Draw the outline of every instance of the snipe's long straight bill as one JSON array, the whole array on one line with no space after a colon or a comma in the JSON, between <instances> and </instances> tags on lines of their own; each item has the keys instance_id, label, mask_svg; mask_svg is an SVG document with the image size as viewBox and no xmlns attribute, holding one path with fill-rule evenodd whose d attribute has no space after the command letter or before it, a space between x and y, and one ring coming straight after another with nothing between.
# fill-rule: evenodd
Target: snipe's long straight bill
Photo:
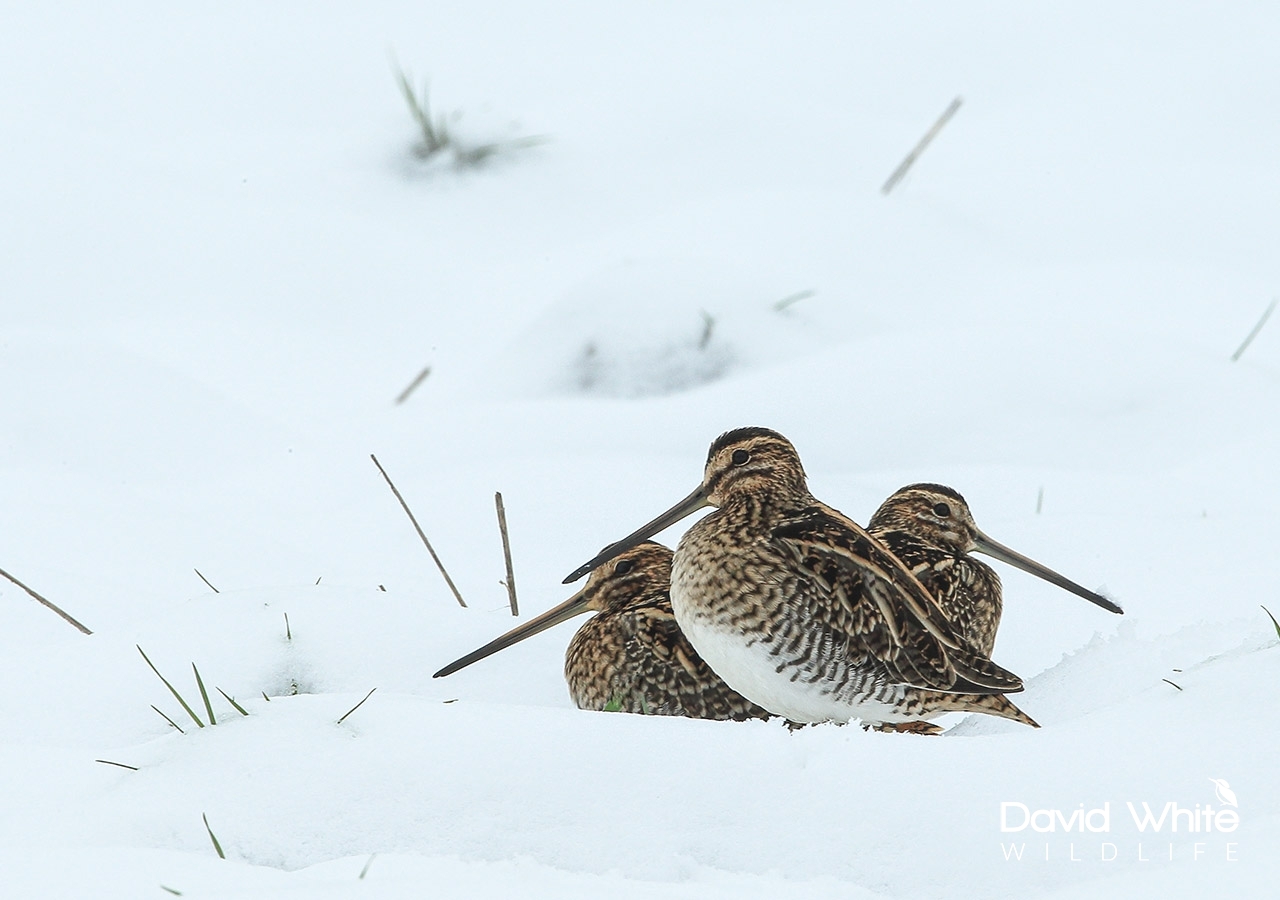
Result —
<instances>
[{"instance_id":1,"label":"snipe's long straight bill","mask_svg":"<svg viewBox=\"0 0 1280 900\"><path fill-rule=\"evenodd\" d=\"M1079 596L1113 613L1123 614L1123 609L1111 600L1070 580L1039 563L978 532L975 537L976 549L981 552L1025 571Z\"/></svg>"},{"instance_id":2,"label":"snipe's long straight bill","mask_svg":"<svg viewBox=\"0 0 1280 900\"><path fill-rule=\"evenodd\" d=\"M599 554L572 572L563 580L564 584L572 583L604 563L657 534L696 511L710 505L702 486L699 486L696 490L670 509L626 537L605 547Z\"/></svg>"},{"instance_id":3,"label":"snipe's long straight bill","mask_svg":"<svg viewBox=\"0 0 1280 900\"><path fill-rule=\"evenodd\" d=\"M586 611L588 601L586 587L564 602L533 619L515 628L474 651L453 662L434 673L433 678L444 677L534 635L574 617Z\"/></svg>"}]
</instances>

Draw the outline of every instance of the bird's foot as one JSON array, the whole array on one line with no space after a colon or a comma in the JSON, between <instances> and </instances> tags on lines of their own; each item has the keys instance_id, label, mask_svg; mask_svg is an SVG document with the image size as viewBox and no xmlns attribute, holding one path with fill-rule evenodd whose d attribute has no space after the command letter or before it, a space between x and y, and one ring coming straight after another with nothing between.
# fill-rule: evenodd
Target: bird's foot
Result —
<instances>
[{"instance_id":1,"label":"bird's foot","mask_svg":"<svg viewBox=\"0 0 1280 900\"><path fill-rule=\"evenodd\" d=\"M884 732L909 733L931 735L937 735L942 733L943 729L939 726L923 720L915 720L907 722L868 724L863 726L868 730Z\"/></svg>"}]
</instances>

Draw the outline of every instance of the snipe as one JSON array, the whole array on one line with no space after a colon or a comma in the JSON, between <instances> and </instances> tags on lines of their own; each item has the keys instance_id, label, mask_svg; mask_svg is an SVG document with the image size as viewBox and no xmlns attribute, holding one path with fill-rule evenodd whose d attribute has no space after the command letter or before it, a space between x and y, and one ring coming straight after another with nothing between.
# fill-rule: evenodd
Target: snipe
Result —
<instances>
[{"instance_id":1,"label":"snipe","mask_svg":"<svg viewBox=\"0 0 1280 900\"><path fill-rule=\"evenodd\" d=\"M675 622L669 592L673 551L657 543L646 542L632 548L594 571L584 588L568 600L436 672L434 677L446 676L522 640L587 611L597 611L573 636L566 651L564 672L574 704L583 709L735 720L766 718L769 714L728 687L699 656Z\"/></svg>"},{"instance_id":2,"label":"snipe","mask_svg":"<svg viewBox=\"0 0 1280 900\"><path fill-rule=\"evenodd\" d=\"M701 485L685 499L631 535L611 545L565 580L570 582L704 506L719 507L687 530L674 556L671 594L677 621L693 646L728 685L765 709L798 724L858 718L870 726L895 726L918 722L940 713L921 702L921 690L950 694L947 705L966 707L964 694L975 698L1021 691L1022 681L973 648L957 633L933 597L905 565L866 530L810 494L798 453L786 437L765 428L742 428L722 434L710 447Z\"/></svg>"},{"instance_id":3,"label":"snipe","mask_svg":"<svg viewBox=\"0 0 1280 900\"><path fill-rule=\"evenodd\" d=\"M915 484L899 489L877 509L866 529L888 547L929 590L957 632L974 648L990 656L1002 614L1002 586L996 571L969 554L979 552L1038 576L1111 612L1123 615L1122 608L1106 597L1085 588L1041 564L990 538L977 526L966 500L952 488L934 484Z\"/></svg>"}]
</instances>

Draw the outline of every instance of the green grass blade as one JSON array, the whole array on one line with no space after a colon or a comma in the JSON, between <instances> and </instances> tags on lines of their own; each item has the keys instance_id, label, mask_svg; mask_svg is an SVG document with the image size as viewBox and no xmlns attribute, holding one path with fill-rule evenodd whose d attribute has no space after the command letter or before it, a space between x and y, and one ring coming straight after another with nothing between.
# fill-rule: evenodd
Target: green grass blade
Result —
<instances>
[{"instance_id":1,"label":"green grass blade","mask_svg":"<svg viewBox=\"0 0 1280 900\"><path fill-rule=\"evenodd\" d=\"M210 827L206 814L202 812L202 818L214 848L220 858L225 860L226 856L217 838Z\"/></svg>"},{"instance_id":2,"label":"green grass blade","mask_svg":"<svg viewBox=\"0 0 1280 900\"><path fill-rule=\"evenodd\" d=\"M192 667L195 674L196 681L205 707L206 712L210 720L210 725L216 725L216 719L214 715L209 697L200 675L194 663L193 662Z\"/></svg>"},{"instance_id":3,"label":"green grass blade","mask_svg":"<svg viewBox=\"0 0 1280 900\"><path fill-rule=\"evenodd\" d=\"M242 716L248 716L249 714L245 709L236 702L233 698L220 688L214 687Z\"/></svg>"},{"instance_id":4,"label":"green grass blade","mask_svg":"<svg viewBox=\"0 0 1280 900\"><path fill-rule=\"evenodd\" d=\"M1280 622L1278 622L1275 616L1264 606L1261 607L1271 620L1276 631L1278 639L1280 637Z\"/></svg>"},{"instance_id":5,"label":"green grass blade","mask_svg":"<svg viewBox=\"0 0 1280 900\"><path fill-rule=\"evenodd\" d=\"M185 734L185 731L179 726L175 722L156 706L151 705L151 708L157 712L167 722L181 733Z\"/></svg>"},{"instance_id":6,"label":"green grass blade","mask_svg":"<svg viewBox=\"0 0 1280 900\"><path fill-rule=\"evenodd\" d=\"M152 670L160 679L178 701L183 708L197 725L202 728L205 726L185 700L172 685L158 670L139 645L135 645L144 659Z\"/></svg>"}]
</instances>

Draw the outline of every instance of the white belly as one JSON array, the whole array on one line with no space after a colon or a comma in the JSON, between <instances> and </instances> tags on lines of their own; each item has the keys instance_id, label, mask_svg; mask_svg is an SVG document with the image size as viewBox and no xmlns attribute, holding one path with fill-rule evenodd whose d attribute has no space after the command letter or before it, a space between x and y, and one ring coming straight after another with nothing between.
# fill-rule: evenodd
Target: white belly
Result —
<instances>
[{"instance_id":1,"label":"white belly","mask_svg":"<svg viewBox=\"0 0 1280 900\"><path fill-rule=\"evenodd\" d=\"M673 592L673 603L678 623L694 647L712 669L733 689L766 710L796 723L847 722L855 718L870 724L907 721L917 717L905 714L892 703L865 696L844 697L823 688L823 682L810 683L802 677L792 680L795 668L777 672L778 660L762 641L749 645L745 635L720 628L686 609L684 616Z\"/></svg>"}]
</instances>

